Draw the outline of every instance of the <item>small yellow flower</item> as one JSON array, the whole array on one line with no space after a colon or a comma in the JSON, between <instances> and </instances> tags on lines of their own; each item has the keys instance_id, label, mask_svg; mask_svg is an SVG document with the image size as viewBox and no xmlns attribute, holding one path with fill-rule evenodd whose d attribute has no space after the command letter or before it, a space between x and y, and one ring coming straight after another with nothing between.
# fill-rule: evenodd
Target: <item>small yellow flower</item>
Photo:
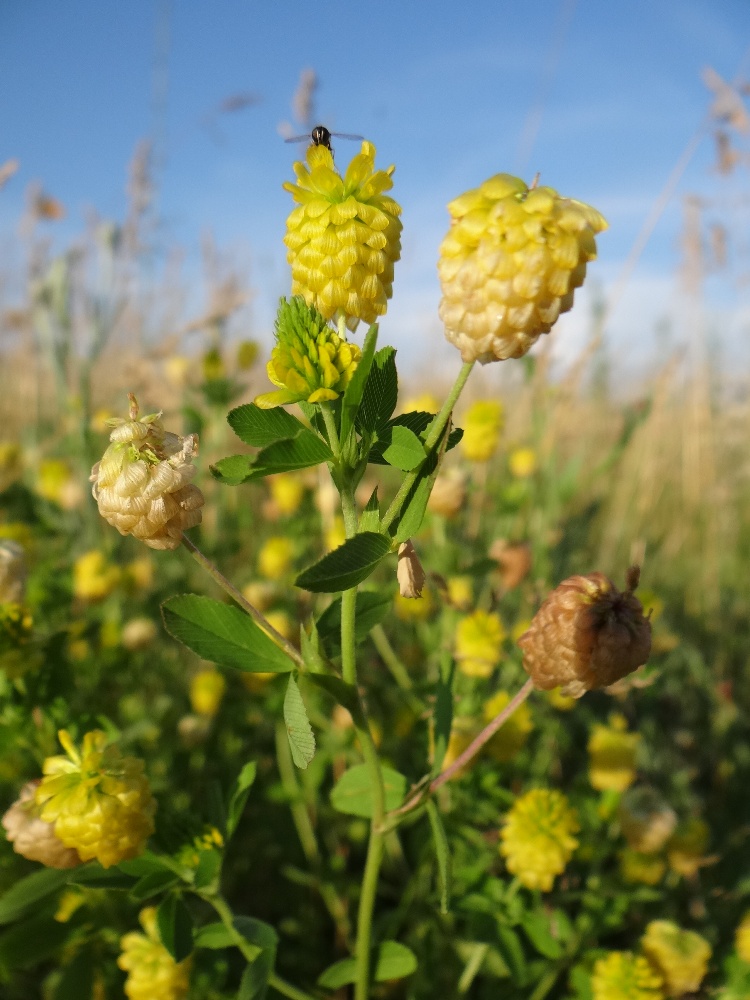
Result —
<instances>
[{"instance_id":1,"label":"small yellow flower","mask_svg":"<svg viewBox=\"0 0 750 1000\"><path fill-rule=\"evenodd\" d=\"M299 628L286 611L280 609L267 611L265 615L267 621L275 630L285 638L292 641L298 638L299 634Z\"/></svg>"},{"instance_id":2,"label":"small yellow flower","mask_svg":"<svg viewBox=\"0 0 750 1000\"><path fill-rule=\"evenodd\" d=\"M461 672L470 677L485 678L490 676L501 658L502 643L505 637L505 631L501 620L497 614L478 610L460 620L456 629L455 642L455 657Z\"/></svg>"},{"instance_id":3,"label":"small yellow flower","mask_svg":"<svg viewBox=\"0 0 750 1000\"><path fill-rule=\"evenodd\" d=\"M435 396L429 392L425 392L417 396L411 397L405 401L400 408L400 412L404 413L415 412L424 412L437 414L441 407L441 405Z\"/></svg>"},{"instance_id":4,"label":"small yellow flower","mask_svg":"<svg viewBox=\"0 0 750 1000\"><path fill-rule=\"evenodd\" d=\"M305 492L305 486L300 477L288 473L268 477L267 481L269 486L271 497L280 513L287 516L294 514L300 508Z\"/></svg>"},{"instance_id":5,"label":"small yellow flower","mask_svg":"<svg viewBox=\"0 0 750 1000\"><path fill-rule=\"evenodd\" d=\"M344 523L342 517L336 515L325 532L325 544L327 549L331 551L341 546L346 539L346 535Z\"/></svg>"},{"instance_id":6,"label":"small yellow flower","mask_svg":"<svg viewBox=\"0 0 750 1000\"><path fill-rule=\"evenodd\" d=\"M533 727L533 722L528 704L524 701L513 713L487 743L484 751L495 760L501 763L511 760L524 746ZM505 708L511 699L511 695L505 691L499 691L484 704L483 714L485 723L489 723L493 719Z\"/></svg>"},{"instance_id":7,"label":"small yellow flower","mask_svg":"<svg viewBox=\"0 0 750 1000\"><path fill-rule=\"evenodd\" d=\"M84 601L93 602L102 600L110 594L117 586L120 580L120 572L119 568L107 562L104 553L97 549L85 553L76 560L73 566L73 592L77 598Z\"/></svg>"},{"instance_id":8,"label":"small yellow flower","mask_svg":"<svg viewBox=\"0 0 750 1000\"><path fill-rule=\"evenodd\" d=\"M54 916L55 921L62 923L67 923L73 915L86 901L82 891L77 888L65 890L60 897L57 910Z\"/></svg>"},{"instance_id":9,"label":"small yellow flower","mask_svg":"<svg viewBox=\"0 0 750 1000\"><path fill-rule=\"evenodd\" d=\"M555 877L563 872L578 844L575 834L580 830L577 815L561 792L547 789L535 789L516 799L501 831L500 853L505 857L508 870L519 878L520 882L528 888L550 891Z\"/></svg>"},{"instance_id":10,"label":"small yellow flower","mask_svg":"<svg viewBox=\"0 0 750 1000\"><path fill-rule=\"evenodd\" d=\"M703 863L710 836L709 826L701 819L694 816L679 826L670 839L667 845L667 856L670 868L682 876L690 878L694 876Z\"/></svg>"},{"instance_id":11,"label":"small yellow flower","mask_svg":"<svg viewBox=\"0 0 750 1000\"><path fill-rule=\"evenodd\" d=\"M259 611L264 612L272 606L276 598L276 589L274 585L268 582L252 581L244 585L241 592L246 599Z\"/></svg>"},{"instance_id":12,"label":"small yellow flower","mask_svg":"<svg viewBox=\"0 0 750 1000\"><path fill-rule=\"evenodd\" d=\"M508 459L510 472L515 478L527 478L535 473L537 466L537 457L535 452L532 448L526 447L514 449L510 454Z\"/></svg>"},{"instance_id":13,"label":"small yellow flower","mask_svg":"<svg viewBox=\"0 0 750 1000\"><path fill-rule=\"evenodd\" d=\"M697 991L706 975L712 950L708 942L700 934L682 929L671 921L656 920L649 923L641 940L641 947L649 960L661 976L667 997L680 997L687 993L693 993Z\"/></svg>"},{"instance_id":14,"label":"small yellow flower","mask_svg":"<svg viewBox=\"0 0 750 1000\"><path fill-rule=\"evenodd\" d=\"M66 731L62 729L58 735L67 756L56 756L45 759L43 769L44 777L35 792L42 820L53 825L56 836L68 847L75 849L83 860L97 859L105 868L136 856L142 852L154 828L153 820L156 804L143 771L143 762L137 758L122 755L116 746L107 744L107 736L100 730L85 734L80 753Z\"/></svg>"},{"instance_id":15,"label":"small yellow flower","mask_svg":"<svg viewBox=\"0 0 750 1000\"><path fill-rule=\"evenodd\" d=\"M584 282L587 262L596 257L595 235L606 228L606 222L596 210L580 202L561 197L551 187L528 188L524 182L507 174L497 174L479 187L460 196L448 206L452 224L441 246L438 267L443 295L439 308L447 339L460 349L464 362L479 360L483 363L525 355L541 334L549 332L558 317L572 307L574 290Z\"/></svg>"},{"instance_id":16,"label":"small yellow flower","mask_svg":"<svg viewBox=\"0 0 750 1000\"><path fill-rule=\"evenodd\" d=\"M387 300L391 297L395 261L400 258L401 209L397 202L385 194L392 186L393 165L384 171L375 169L375 146L363 141L360 153L353 158L343 179L336 170L331 151L322 145L309 146L306 156L307 165L298 162L294 166L297 182L283 184L298 205L288 217L285 243L288 248L287 259L292 268L292 293L301 295L329 320L339 313L344 316L349 329L355 330L360 320L370 324L386 312Z\"/></svg>"},{"instance_id":17,"label":"small yellow flower","mask_svg":"<svg viewBox=\"0 0 750 1000\"><path fill-rule=\"evenodd\" d=\"M557 711L567 712L572 710L577 705L577 699L571 696L563 694L560 688L554 688L545 692L548 701Z\"/></svg>"},{"instance_id":18,"label":"small yellow flower","mask_svg":"<svg viewBox=\"0 0 750 1000\"><path fill-rule=\"evenodd\" d=\"M203 376L206 381L210 381L226 378L226 371L223 359L220 352L217 348L211 348L204 353L202 360L202 366Z\"/></svg>"},{"instance_id":19,"label":"small yellow flower","mask_svg":"<svg viewBox=\"0 0 750 1000\"><path fill-rule=\"evenodd\" d=\"M158 930L155 907L147 907L140 913L139 920L145 933L131 932L123 936L120 943L122 952L118 959L118 966L128 973L124 991L130 1000L182 1000L187 996L190 985L190 972L191 958L176 963L161 941Z\"/></svg>"},{"instance_id":20,"label":"small yellow flower","mask_svg":"<svg viewBox=\"0 0 750 1000\"><path fill-rule=\"evenodd\" d=\"M66 510L76 509L84 498L84 492L79 482L74 476L70 467L65 461L57 459L47 459L40 463L37 470L37 482L36 489L40 496Z\"/></svg>"},{"instance_id":21,"label":"small yellow flower","mask_svg":"<svg viewBox=\"0 0 750 1000\"><path fill-rule=\"evenodd\" d=\"M221 702L226 688L226 680L222 673L214 669L207 669L199 672L191 678L189 695L192 708L196 714L212 718L217 714Z\"/></svg>"},{"instance_id":22,"label":"small yellow flower","mask_svg":"<svg viewBox=\"0 0 750 1000\"><path fill-rule=\"evenodd\" d=\"M461 448L464 454L471 462L486 462L493 456L498 445L504 421L502 403L495 401L486 400L473 403L469 408L462 422L464 433L460 443Z\"/></svg>"},{"instance_id":23,"label":"small yellow flower","mask_svg":"<svg viewBox=\"0 0 750 1000\"><path fill-rule=\"evenodd\" d=\"M589 760L589 779L593 787L600 791L624 791L632 784L636 777L635 764L637 750L641 739L640 734L627 732L627 722L622 715L614 714L610 717L608 726L598 724L594 725L588 744Z\"/></svg>"},{"instance_id":24,"label":"small yellow flower","mask_svg":"<svg viewBox=\"0 0 750 1000\"><path fill-rule=\"evenodd\" d=\"M666 863L660 856L653 854L646 854L635 851L626 847L619 855L620 871L624 880L630 883L643 884L652 886L658 884L663 877L666 870Z\"/></svg>"},{"instance_id":25,"label":"small yellow flower","mask_svg":"<svg viewBox=\"0 0 750 1000\"><path fill-rule=\"evenodd\" d=\"M173 355L166 359L164 365L165 374L168 382L175 388L179 389L184 387L188 380L191 366L191 359L182 355Z\"/></svg>"},{"instance_id":26,"label":"small yellow flower","mask_svg":"<svg viewBox=\"0 0 750 1000\"><path fill-rule=\"evenodd\" d=\"M630 952L612 952L595 962L591 983L593 1000L664 1000L661 977L654 971L647 960Z\"/></svg>"},{"instance_id":27,"label":"small yellow flower","mask_svg":"<svg viewBox=\"0 0 750 1000\"><path fill-rule=\"evenodd\" d=\"M153 584L154 574L154 566L153 561L149 555L145 555L126 564L123 570L123 576L128 585L137 590L149 590Z\"/></svg>"},{"instance_id":28,"label":"small yellow flower","mask_svg":"<svg viewBox=\"0 0 750 1000\"><path fill-rule=\"evenodd\" d=\"M252 340L243 340L238 344L236 358L237 368L241 371L246 371L252 368L258 358L260 347L256 341Z\"/></svg>"},{"instance_id":29,"label":"small yellow flower","mask_svg":"<svg viewBox=\"0 0 750 1000\"><path fill-rule=\"evenodd\" d=\"M742 961L750 964L750 911L747 911L743 917L735 932L735 947L738 954Z\"/></svg>"},{"instance_id":30,"label":"small yellow flower","mask_svg":"<svg viewBox=\"0 0 750 1000\"><path fill-rule=\"evenodd\" d=\"M471 576L454 576L447 579L447 590L449 603L454 607L462 611L467 611L471 606L473 599L473 582Z\"/></svg>"},{"instance_id":31,"label":"small yellow flower","mask_svg":"<svg viewBox=\"0 0 750 1000\"><path fill-rule=\"evenodd\" d=\"M281 536L272 536L263 545L258 555L258 570L261 575L268 580L278 580L283 578L290 569L294 553L293 543L288 538Z\"/></svg>"},{"instance_id":32,"label":"small yellow flower","mask_svg":"<svg viewBox=\"0 0 750 1000\"><path fill-rule=\"evenodd\" d=\"M183 531L200 523L204 501L201 491L190 482L196 470L191 462L199 444L195 434L184 438L164 430L158 413L139 418L137 401L131 393L129 419L117 418L110 437L110 443L101 460L93 467L90 479L93 483L92 493L97 502L100 514L123 535L132 535L154 549L175 549L181 544Z\"/></svg>"},{"instance_id":33,"label":"small yellow flower","mask_svg":"<svg viewBox=\"0 0 750 1000\"><path fill-rule=\"evenodd\" d=\"M394 608L396 616L403 621L424 621L430 618L436 609L436 603L432 592L429 587L425 587L420 597L416 598L406 598L399 593L395 595Z\"/></svg>"}]
</instances>

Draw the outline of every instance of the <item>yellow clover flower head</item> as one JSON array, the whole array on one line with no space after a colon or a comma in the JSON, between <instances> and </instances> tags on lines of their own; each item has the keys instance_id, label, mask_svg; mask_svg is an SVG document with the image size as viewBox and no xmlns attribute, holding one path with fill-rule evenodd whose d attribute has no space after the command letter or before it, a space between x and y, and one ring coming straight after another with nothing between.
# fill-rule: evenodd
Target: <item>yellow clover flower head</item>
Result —
<instances>
[{"instance_id":1,"label":"yellow clover flower head","mask_svg":"<svg viewBox=\"0 0 750 1000\"><path fill-rule=\"evenodd\" d=\"M118 959L118 966L128 973L124 991L130 1000L181 1000L189 994L191 958L177 964L161 941L158 930L155 907L146 907L138 917L145 933L131 932L123 936L120 943L122 952Z\"/></svg>"},{"instance_id":2,"label":"yellow clover flower head","mask_svg":"<svg viewBox=\"0 0 750 1000\"><path fill-rule=\"evenodd\" d=\"M477 401L471 405L466 414L462 423L464 432L460 445L464 454L470 461L479 462L486 462L493 456L498 444L504 421L502 404L497 401Z\"/></svg>"},{"instance_id":3,"label":"yellow clover flower head","mask_svg":"<svg viewBox=\"0 0 750 1000\"><path fill-rule=\"evenodd\" d=\"M489 677L500 660L505 632L502 621L496 613L478 610L458 621L455 637L455 657L461 672L470 677L485 678Z\"/></svg>"},{"instance_id":4,"label":"yellow clover flower head","mask_svg":"<svg viewBox=\"0 0 750 1000\"><path fill-rule=\"evenodd\" d=\"M612 952L596 962L594 966L591 983L593 1000L663 1000L662 979L645 958L629 952Z\"/></svg>"},{"instance_id":5,"label":"yellow clover flower head","mask_svg":"<svg viewBox=\"0 0 750 1000\"><path fill-rule=\"evenodd\" d=\"M595 235L608 225L598 211L580 202L562 197L551 187L528 188L522 180L507 174L497 174L475 189L465 193L448 205L452 225L441 245L438 268L443 294L439 309L447 339L460 349L464 362L487 362L524 356L541 334L549 332L558 317L572 307L574 290L584 282L587 262L596 257Z\"/></svg>"},{"instance_id":6,"label":"yellow clover flower head","mask_svg":"<svg viewBox=\"0 0 750 1000\"><path fill-rule=\"evenodd\" d=\"M292 294L302 295L307 303L316 307L326 319L343 316L349 329L355 330L360 320L369 324L385 313L391 295L395 261L400 258L401 209L397 202L385 194L392 186L393 165L386 170L375 170L375 146L363 141L360 153L353 158L343 179L336 169L331 151L323 145L309 146L305 163L294 164L297 183L287 182L283 185L298 205L288 217L285 243L288 248L287 259L292 268Z\"/></svg>"},{"instance_id":7,"label":"yellow clover flower head","mask_svg":"<svg viewBox=\"0 0 750 1000\"><path fill-rule=\"evenodd\" d=\"M577 814L560 791L546 789L535 789L518 798L509 812L501 834L500 853L505 857L508 870L527 888L550 891L555 877L563 872L578 844L575 834L580 830Z\"/></svg>"},{"instance_id":8,"label":"yellow clover flower head","mask_svg":"<svg viewBox=\"0 0 750 1000\"><path fill-rule=\"evenodd\" d=\"M83 861L96 859L106 868L141 854L154 828L153 820L156 804L143 771L143 762L131 756L123 756L115 745L107 745L106 733L97 730L86 733L80 752L64 729L57 735L67 755L48 757L43 766L44 777L36 790L36 801L40 809L41 820L54 825L54 832L66 847L75 848Z\"/></svg>"},{"instance_id":9,"label":"yellow clover flower head","mask_svg":"<svg viewBox=\"0 0 750 1000\"><path fill-rule=\"evenodd\" d=\"M292 541L284 536L271 536L263 545L258 554L258 570L262 577L268 580L278 580L283 578L290 569L294 553L294 547Z\"/></svg>"},{"instance_id":10,"label":"yellow clover flower head","mask_svg":"<svg viewBox=\"0 0 750 1000\"><path fill-rule=\"evenodd\" d=\"M191 461L198 448L197 435L180 436L164 430L158 412L139 419L137 399L130 393L129 419L114 418L110 443L101 460L93 467L90 479L93 483L92 493L97 502L100 514L123 535L132 535L154 549L175 549L181 544L183 531L200 523L204 501L201 491L190 482L196 470Z\"/></svg>"},{"instance_id":11,"label":"yellow clover flower head","mask_svg":"<svg viewBox=\"0 0 750 1000\"><path fill-rule=\"evenodd\" d=\"M498 762L502 763L513 759L524 746L533 727L532 715L528 705L525 701L513 713L487 743L485 749L486 753ZM500 691L485 703L483 713L485 724L493 720L507 705L511 699L511 695L505 691Z\"/></svg>"},{"instance_id":12,"label":"yellow clover flower head","mask_svg":"<svg viewBox=\"0 0 750 1000\"><path fill-rule=\"evenodd\" d=\"M641 942L642 949L662 978L667 997L680 997L687 993L693 993L698 990L706 974L712 950L705 938L695 932L684 930L674 923L666 920L656 920L649 923Z\"/></svg>"},{"instance_id":13,"label":"yellow clover flower head","mask_svg":"<svg viewBox=\"0 0 750 1000\"><path fill-rule=\"evenodd\" d=\"M610 791L623 792L632 784L636 776L635 763L638 746L641 739L640 734L627 732L627 722L622 715L615 713L610 717L608 725L595 724L588 742L589 764L589 779L593 787L600 791Z\"/></svg>"},{"instance_id":14,"label":"yellow clover flower head","mask_svg":"<svg viewBox=\"0 0 750 1000\"><path fill-rule=\"evenodd\" d=\"M117 586L120 580L120 571L118 567L109 563L101 550L95 549L87 552L78 557L73 566L73 593L80 600L90 602L100 601L107 597Z\"/></svg>"},{"instance_id":15,"label":"yellow clover flower head","mask_svg":"<svg viewBox=\"0 0 750 1000\"><path fill-rule=\"evenodd\" d=\"M513 450L510 454L508 459L510 472L514 477L523 479L532 476L536 470L537 466L537 457L535 451L529 447L521 447Z\"/></svg>"},{"instance_id":16,"label":"yellow clover flower head","mask_svg":"<svg viewBox=\"0 0 750 1000\"><path fill-rule=\"evenodd\" d=\"M359 346L348 342L331 328L322 314L315 308L307 305L301 295L289 300L281 299L275 329L276 343L267 366L268 378L279 390L256 397L254 403L264 409L299 402L318 403L335 399L344 392L352 377L361 357Z\"/></svg>"},{"instance_id":17,"label":"yellow clover flower head","mask_svg":"<svg viewBox=\"0 0 750 1000\"><path fill-rule=\"evenodd\" d=\"M226 688L226 681L224 675L217 670L211 668L199 672L191 679L189 694L192 709L196 714L212 718L217 714Z\"/></svg>"},{"instance_id":18,"label":"yellow clover flower head","mask_svg":"<svg viewBox=\"0 0 750 1000\"><path fill-rule=\"evenodd\" d=\"M738 955L744 962L750 964L750 911L747 911L743 917L735 932L735 947Z\"/></svg>"}]
</instances>

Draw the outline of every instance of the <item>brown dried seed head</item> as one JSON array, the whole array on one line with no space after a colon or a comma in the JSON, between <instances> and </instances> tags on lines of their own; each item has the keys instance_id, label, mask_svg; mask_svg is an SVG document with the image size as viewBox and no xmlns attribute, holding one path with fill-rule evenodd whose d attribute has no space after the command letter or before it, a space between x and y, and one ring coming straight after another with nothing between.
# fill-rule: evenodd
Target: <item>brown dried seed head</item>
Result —
<instances>
[{"instance_id":1,"label":"brown dried seed head","mask_svg":"<svg viewBox=\"0 0 750 1000\"><path fill-rule=\"evenodd\" d=\"M509 543L504 539L499 539L491 544L489 551L489 557L499 564L499 574L503 587L508 590L515 588L525 579L529 572L532 564L531 549L527 543Z\"/></svg>"},{"instance_id":2,"label":"brown dried seed head","mask_svg":"<svg viewBox=\"0 0 750 1000\"><path fill-rule=\"evenodd\" d=\"M598 573L574 576L562 582L547 598L535 616L529 629L519 639L525 669L537 687L546 690L561 686L564 694L579 697L588 690L606 687L635 670L647 661L651 646L651 627L640 602L629 588L621 593L605 575ZM628 584L637 583L638 572L632 569L628 571Z\"/></svg>"}]
</instances>

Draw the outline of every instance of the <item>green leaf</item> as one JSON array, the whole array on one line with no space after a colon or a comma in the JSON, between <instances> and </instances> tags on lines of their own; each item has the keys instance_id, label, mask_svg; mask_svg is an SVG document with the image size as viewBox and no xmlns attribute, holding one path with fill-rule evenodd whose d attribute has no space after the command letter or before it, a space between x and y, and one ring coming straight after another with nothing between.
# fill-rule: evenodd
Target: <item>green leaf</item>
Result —
<instances>
[{"instance_id":1,"label":"green leaf","mask_svg":"<svg viewBox=\"0 0 750 1000\"><path fill-rule=\"evenodd\" d=\"M218 880L221 868L222 860L222 855L220 851L212 849L210 850L203 850L200 852L198 864L195 870L193 883L196 889L204 888L212 885Z\"/></svg>"},{"instance_id":2,"label":"green leaf","mask_svg":"<svg viewBox=\"0 0 750 1000\"><path fill-rule=\"evenodd\" d=\"M157 923L160 937L164 946L176 962L181 962L191 954L193 945L193 923L189 911L180 897L174 894L167 897L160 905L157 910Z\"/></svg>"},{"instance_id":3,"label":"green leaf","mask_svg":"<svg viewBox=\"0 0 750 1000\"><path fill-rule=\"evenodd\" d=\"M306 428L297 418L282 408L276 408L265 410L260 408L252 402L238 407L230 411L227 417L227 421L235 433L245 444L255 447L263 448L278 441L295 437Z\"/></svg>"},{"instance_id":4,"label":"green leaf","mask_svg":"<svg viewBox=\"0 0 750 1000\"><path fill-rule=\"evenodd\" d=\"M91 948L81 948L63 969L53 995L53 1000L91 1000L93 989L93 980L95 964L95 957Z\"/></svg>"},{"instance_id":5,"label":"green leaf","mask_svg":"<svg viewBox=\"0 0 750 1000\"><path fill-rule=\"evenodd\" d=\"M58 922L49 915L38 915L16 924L0 934L0 969L25 969L50 958L66 943L71 934L71 928L67 924Z\"/></svg>"},{"instance_id":6,"label":"green leaf","mask_svg":"<svg viewBox=\"0 0 750 1000\"><path fill-rule=\"evenodd\" d=\"M542 911L524 913L521 919L521 926L534 947L541 955L553 960L559 959L563 954L564 950L560 941L552 935L550 923L550 916Z\"/></svg>"},{"instance_id":7,"label":"green leaf","mask_svg":"<svg viewBox=\"0 0 750 1000\"><path fill-rule=\"evenodd\" d=\"M235 944L230 933L223 923L219 922L215 922L203 926L195 933L193 942L194 948L203 948L213 950L217 950L234 946Z\"/></svg>"},{"instance_id":8,"label":"green leaf","mask_svg":"<svg viewBox=\"0 0 750 1000\"><path fill-rule=\"evenodd\" d=\"M24 914L27 909L54 893L67 883L71 874L70 870L42 869L24 877L18 881L0 897L0 924L11 923Z\"/></svg>"},{"instance_id":9,"label":"green leaf","mask_svg":"<svg viewBox=\"0 0 750 1000\"><path fill-rule=\"evenodd\" d=\"M441 653L441 673L437 684L434 710L433 714L434 730L434 745L432 775L437 776L441 771L451 732L453 715L453 700L452 689L455 670L455 662L452 656Z\"/></svg>"},{"instance_id":10,"label":"green leaf","mask_svg":"<svg viewBox=\"0 0 750 1000\"><path fill-rule=\"evenodd\" d=\"M147 851L136 858L123 861L116 866L123 873L133 878L138 879L156 872L171 872L174 870L157 855L149 851Z\"/></svg>"},{"instance_id":11,"label":"green leaf","mask_svg":"<svg viewBox=\"0 0 750 1000\"><path fill-rule=\"evenodd\" d=\"M438 810L433 799L427 801L427 812L432 831L438 868L441 897L441 912L446 915L449 911L449 906L452 878L450 850L447 835Z\"/></svg>"},{"instance_id":12,"label":"green leaf","mask_svg":"<svg viewBox=\"0 0 750 1000\"><path fill-rule=\"evenodd\" d=\"M497 945L503 960L508 967L514 981L521 986L525 982L526 964L522 946L518 935L511 927L499 924L497 929L498 933Z\"/></svg>"},{"instance_id":13,"label":"green leaf","mask_svg":"<svg viewBox=\"0 0 750 1000\"><path fill-rule=\"evenodd\" d=\"M317 674L306 673L299 676L306 683L312 684L325 692L354 715L357 711L359 702L357 688L345 682L340 678L331 674Z\"/></svg>"},{"instance_id":14,"label":"green leaf","mask_svg":"<svg viewBox=\"0 0 750 1000\"><path fill-rule=\"evenodd\" d=\"M209 471L214 479L227 485L238 485L244 483L251 472L254 462L254 457L249 455L234 455L221 459L214 464L209 466Z\"/></svg>"},{"instance_id":15,"label":"green leaf","mask_svg":"<svg viewBox=\"0 0 750 1000\"><path fill-rule=\"evenodd\" d=\"M144 876L134 885L130 891L130 895L135 901L140 902L144 901L174 886L181 880L176 873L167 871L157 871Z\"/></svg>"},{"instance_id":16,"label":"green leaf","mask_svg":"<svg viewBox=\"0 0 750 1000\"><path fill-rule=\"evenodd\" d=\"M302 697L293 676L290 675L284 702L284 718L293 759L296 766L301 769L306 769L315 754L315 738L309 722Z\"/></svg>"},{"instance_id":17,"label":"green leaf","mask_svg":"<svg viewBox=\"0 0 750 1000\"><path fill-rule=\"evenodd\" d=\"M304 429L295 438L278 441L266 447L258 453L246 479L248 481L287 471L294 471L314 466L333 459L333 454L328 444L312 431Z\"/></svg>"},{"instance_id":18,"label":"green leaf","mask_svg":"<svg viewBox=\"0 0 750 1000\"><path fill-rule=\"evenodd\" d=\"M359 528L359 532L378 532L380 529L380 516L377 486L373 491L360 517Z\"/></svg>"},{"instance_id":19,"label":"green leaf","mask_svg":"<svg viewBox=\"0 0 750 1000\"><path fill-rule=\"evenodd\" d=\"M398 390L398 378L395 360L396 350L388 346L383 348L374 355L373 363L366 383L360 408L356 420L357 429L361 432L379 432L389 420L397 404Z\"/></svg>"},{"instance_id":20,"label":"green leaf","mask_svg":"<svg viewBox=\"0 0 750 1000\"><path fill-rule=\"evenodd\" d=\"M361 764L350 768L345 772L331 791L331 804L340 812L364 818L372 818L374 806L370 775L367 765ZM404 775L388 767L383 767L382 772L385 794L385 810L391 811L399 807L403 802L407 787L407 780Z\"/></svg>"},{"instance_id":21,"label":"green leaf","mask_svg":"<svg viewBox=\"0 0 750 1000\"><path fill-rule=\"evenodd\" d=\"M355 586L368 577L382 559L390 552L391 544L388 538L381 534L373 532L364 532L346 540L342 545L300 574L295 581L296 586L314 592L333 593L343 591Z\"/></svg>"},{"instance_id":22,"label":"green leaf","mask_svg":"<svg viewBox=\"0 0 750 1000\"><path fill-rule=\"evenodd\" d=\"M396 542L403 542L417 534L422 523L431 491L438 473L443 454L444 434L442 441L438 443L419 470L416 480L405 500L399 516L391 526L391 531Z\"/></svg>"},{"instance_id":23,"label":"green leaf","mask_svg":"<svg viewBox=\"0 0 750 1000\"><path fill-rule=\"evenodd\" d=\"M227 839L231 837L235 831L242 815L251 787L255 780L257 772L257 764L253 761L244 765L234 784L229 802L226 829Z\"/></svg>"},{"instance_id":24,"label":"green leaf","mask_svg":"<svg viewBox=\"0 0 750 1000\"><path fill-rule=\"evenodd\" d=\"M241 977L240 985L237 995L237 1000L264 1000L268 986L268 979L273 967L273 963L267 955L263 954L254 961L246 966Z\"/></svg>"},{"instance_id":25,"label":"green leaf","mask_svg":"<svg viewBox=\"0 0 750 1000\"><path fill-rule=\"evenodd\" d=\"M68 871L68 879L69 883L95 888L129 890L134 884L134 879L115 867L107 869L102 868L96 861L84 866Z\"/></svg>"},{"instance_id":26,"label":"green leaf","mask_svg":"<svg viewBox=\"0 0 750 1000\"><path fill-rule=\"evenodd\" d=\"M376 591L358 591L356 598L355 638L358 643L364 641L373 627L382 621L392 606L393 601L391 595ZM341 613L342 599L338 596L323 613L317 623L319 635L330 655L337 655L341 646Z\"/></svg>"},{"instance_id":27,"label":"green leaf","mask_svg":"<svg viewBox=\"0 0 750 1000\"><path fill-rule=\"evenodd\" d=\"M233 924L235 928L247 942L261 950L275 950L278 944L278 936L272 926L258 919L242 915L234 918Z\"/></svg>"},{"instance_id":28,"label":"green leaf","mask_svg":"<svg viewBox=\"0 0 750 1000\"><path fill-rule=\"evenodd\" d=\"M406 472L412 471L424 461L426 454L422 443L415 433L407 427L395 425L387 429L380 441L382 457L387 464Z\"/></svg>"},{"instance_id":29,"label":"green leaf","mask_svg":"<svg viewBox=\"0 0 750 1000\"><path fill-rule=\"evenodd\" d=\"M374 950L373 979L378 982L400 979L412 974L417 969L417 960L415 955L407 946L395 941L384 941ZM356 959L346 958L331 965L323 972L317 981L317 985L326 989L339 989L356 981Z\"/></svg>"},{"instance_id":30,"label":"green leaf","mask_svg":"<svg viewBox=\"0 0 750 1000\"><path fill-rule=\"evenodd\" d=\"M426 436L426 432L435 415L424 411L412 411L393 418L379 434L379 440L373 446L368 457L369 462L375 464L388 464L382 454L384 446L383 442L391 439L387 436L391 429L399 426L407 428L423 441ZM456 446L463 436L463 429L454 426L450 432L445 450L449 451Z\"/></svg>"},{"instance_id":31,"label":"green leaf","mask_svg":"<svg viewBox=\"0 0 750 1000\"><path fill-rule=\"evenodd\" d=\"M361 358L355 371L345 391L342 401L340 436L342 444L346 443L348 436L354 425L374 359L378 333L378 324L373 324L369 329L364 341Z\"/></svg>"},{"instance_id":32,"label":"green leaf","mask_svg":"<svg viewBox=\"0 0 750 1000\"><path fill-rule=\"evenodd\" d=\"M284 673L294 669L294 664L246 613L235 607L206 597L187 594L170 598L161 605L165 627L170 634L204 659L247 672L271 672Z\"/></svg>"}]
</instances>

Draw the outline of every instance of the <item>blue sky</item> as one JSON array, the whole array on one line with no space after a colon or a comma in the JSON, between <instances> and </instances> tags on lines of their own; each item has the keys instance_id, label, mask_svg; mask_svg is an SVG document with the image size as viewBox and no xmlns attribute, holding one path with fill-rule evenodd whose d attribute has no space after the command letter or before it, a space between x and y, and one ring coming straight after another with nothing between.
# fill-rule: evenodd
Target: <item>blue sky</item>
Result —
<instances>
[{"instance_id":1,"label":"blue sky","mask_svg":"<svg viewBox=\"0 0 750 1000\"><path fill-rule=\"evenodd\" d=\"M290 101L304 67L319 75L316 118L335 130L361 133L377 145L380 165L396 164L394 194L404 207L404 257L397 271L387 338L406 350L439 335L435 257L447 224L446 201L498 171L535 173L562 193L590 202L608 217L611 229L600 238L600 261L591 269L605 289L610 289L645 217L711 102L699 72L707 64L730 80L742 66L750 78L750 1L730 0L549 0L410 3L382 0L379 4L272 2L268 0L131 0L119 4L92 0L0 0L0 162L16 156L22 168L0 193L0 246L11 249L28 182L38 180L68 207L67 218L51 227L60 248L84 228L87 209L117 220L124 213L127 164L139 139L157 134L160 142L159 187L160 239L164 249L180 243L197 268L201 235L210 229L220 246L247 261L256 295L251 313L256 335L269 333L275 302L289 287L282 240L289 201L280 184L290 176L295 149L278 138L279 122L291 119ZM613 341L618 350L648 343L655 320L673 308L683 193L695 191L731 210L731 198L748 189L748 170L722 182L711 169L715 153L707 140L695 156L610 322ZM726 275L709 280L710 302L735 325L750 324L747 295ZM258 105L218 119L219 139L202 123L223 99L240 92L257 93ZM155 112L155 67L166 73L166 101ZM521 157L522 137L535 119L539 128L528 156ZM344 167L357 144L336 142L337 162Z\"/></svg>"}]
</instances>

